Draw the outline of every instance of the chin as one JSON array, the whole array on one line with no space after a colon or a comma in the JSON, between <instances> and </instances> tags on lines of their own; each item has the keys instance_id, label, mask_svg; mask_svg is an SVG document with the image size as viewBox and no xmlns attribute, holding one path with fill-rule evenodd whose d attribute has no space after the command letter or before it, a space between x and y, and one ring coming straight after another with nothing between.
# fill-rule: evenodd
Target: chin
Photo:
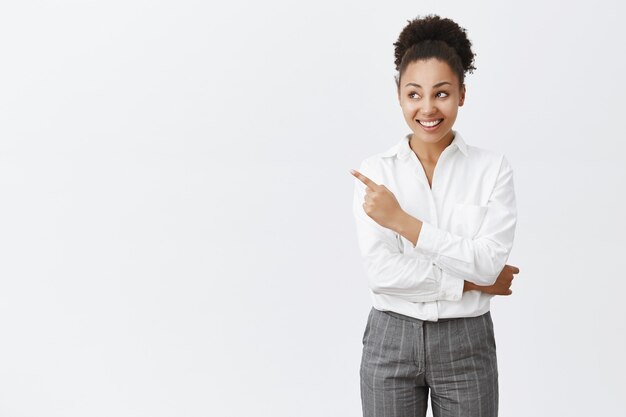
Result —
<instances>
[{"instance_id":1,"label":"chin","mask_svg":"<svg viewBox=\"0 0 626 417\"><path fill-rule=\"evenodd\" d=\"M424 132L418 125L417 130L413 130L413 134L424 142L429 143L436 143L442 140L450 134L451 128L444 132L432 132L434 133Z\"/></svg>"}]
</instances>

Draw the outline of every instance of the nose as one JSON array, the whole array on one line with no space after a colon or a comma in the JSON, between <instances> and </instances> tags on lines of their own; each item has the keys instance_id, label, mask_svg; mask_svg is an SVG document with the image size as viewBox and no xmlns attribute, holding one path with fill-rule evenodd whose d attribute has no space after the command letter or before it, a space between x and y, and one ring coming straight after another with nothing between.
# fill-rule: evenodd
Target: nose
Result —
<instances>
[{"instance_id":1,"label":"nose","mask_svg":"<svg viewBox=\"0 0 626 417\"><path fill-rule=\"evenodd\" d=\"M433 101L429 99L426 98L422 100L421 105L422 103L421 109L421 113L425 115L430 115L435 113L436 112L436 108Z\"/></svg>"}]
</instances>

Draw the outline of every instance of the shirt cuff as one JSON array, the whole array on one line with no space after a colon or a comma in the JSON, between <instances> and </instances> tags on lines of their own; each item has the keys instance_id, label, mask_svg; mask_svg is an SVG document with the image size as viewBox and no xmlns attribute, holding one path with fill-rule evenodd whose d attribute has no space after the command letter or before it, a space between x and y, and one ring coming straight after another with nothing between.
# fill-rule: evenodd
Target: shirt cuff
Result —
<instances>
[{"instance_id":1,"label":"shirt cuff","mask_svg":"<svg viewBox=\"0 0 626 417\"><path fill-rule=\"evenodd\" d=\"M441 271L441 285L440 290L439 299L449 301L457 301L461 299L463 295L464 280L459 278L454 277L444 271Z\"/></svg>"},{"instance_id":2,"label":"shirt cuff","mask_svg":"<svg viewBox=\"0 0 626 417\"><path fill-rule=\"evenodd\" d=\"M427 222L422 221L422 226L416 243L415 248L427 253L433 254L437 255L438 251L442 237L438 229Z\"/></svg>"}]
</instances>

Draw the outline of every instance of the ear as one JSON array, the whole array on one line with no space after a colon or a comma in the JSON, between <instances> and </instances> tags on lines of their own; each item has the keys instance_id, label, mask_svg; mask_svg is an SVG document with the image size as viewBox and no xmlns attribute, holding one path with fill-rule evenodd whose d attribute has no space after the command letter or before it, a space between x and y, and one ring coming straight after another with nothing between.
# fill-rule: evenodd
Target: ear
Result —
<instances>
[{"instance_id":1,"label":"ear","mask_svg":"<svg viewBox=\"0 0 626 417\"><path fill-rule=\"evenodd\" d=\"M398 102L400 105L401 107L401 100L400 87L400 83L398 75L395 75L394 77L397 93Z\"/></svg>"},{"instance_id":2,"label":"ear","mask_svg":"<svg viewBox=\"0 0 626 417\"><path fill-rule=\"evenodd\" d=\"M459 102L459 106L463 106L465 99L466 89L464 84L461 88L461 90Z\"/></svg>"}]
</instances>

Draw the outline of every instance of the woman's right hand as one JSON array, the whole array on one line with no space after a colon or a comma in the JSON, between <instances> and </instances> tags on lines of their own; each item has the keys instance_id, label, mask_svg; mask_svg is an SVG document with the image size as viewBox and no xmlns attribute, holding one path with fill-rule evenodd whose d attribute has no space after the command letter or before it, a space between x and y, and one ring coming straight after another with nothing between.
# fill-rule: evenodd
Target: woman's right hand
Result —
<instances>
[{"instance_id":1,"label":"woman's right hand","mask_svg":"<svg viewBox=\"0 0 626 417\"><path fill-rule=\"evenodd\" d=\"M464 281L464 291L476 290L495 295L511 295L512 291L510 288L515 274L519 273L519 268L511 265L505 265L498 277L495 283L489 286L480 286L468 281Z\"/></svg>"}]
</instances>

